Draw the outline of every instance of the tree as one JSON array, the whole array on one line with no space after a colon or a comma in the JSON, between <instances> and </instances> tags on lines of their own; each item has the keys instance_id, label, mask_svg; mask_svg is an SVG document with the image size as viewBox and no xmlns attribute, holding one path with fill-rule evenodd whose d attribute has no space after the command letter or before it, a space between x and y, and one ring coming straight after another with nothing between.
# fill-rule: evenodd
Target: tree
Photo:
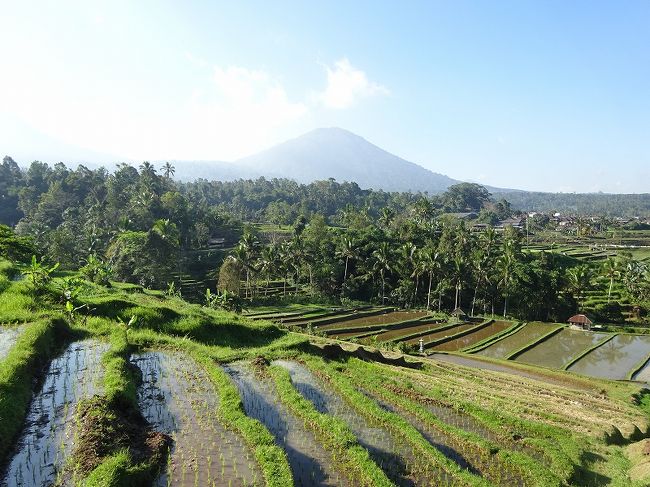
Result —
<instances>
[{"instance_id":1,"label":"tree","mask_svg":"<svg viewBox=\"0 0 650 487\"><path fill-rule=\"evenodd\" d=\"M491 196L488 190L484 187L475 183L460 183L455 185L450 186L442 196L443 205L450 211L465 211L469 209L475 211L479 211Z\"/></svg>"},{"instance_id":2,"label":"tree","mask_svg":"<svg viewBox=\"0 0 650 487\"><path fill-rule=\"evenodd\" d=\"M567 287L569 291L574 297L578 303L579 311L582 307L586 291L589 291L592 286L593 278L593 270L587 265L580 265L568 270L566 275L567 279Z\"/></svg>"},{"instance_id":3,"label":"tree","mask_svg":"<svg viewBox=\"0 0 650 487\"><path fill-rule=\"evenodd\" d=\"M163 166L163 172L165 179L170 180L173 175L174 177L175 171L175 167L169 162L165 162Z\"/></svg>"},{"instance_id":4,"label":"tree","mask_svg":"<svg viewBox=\"0 0 650 487\"><path fill-rule=\"evenodd\" d=\"M393 268L392 261L392 253L388 243L384 241L380 245L378 249L374 250L372 254L373 258L372 272L379 272L381 283L381 303L383 304L385 300L385 289L386 273L391 272Z\"/></svg>"},{"instance_id":5,"label":"tree","mask_svg":"<svg viewBox=\"0 0 650 487\"><path fill-rule=\"evenodd\" d=\"M619 262L615 258L609 257L603 264L601 274L609 280L608 296L607 303L609 304L611 297L612 290L614 282L616 279L620 278L621 274L621 268Z\"/></svg>"},{"instance_id":6,"label":"tree","mask_svg":"<svg viewBox=\"0 0 650 487\"><path fill-rule=\"evenodd\" d=\"M27 262L36 252L34 243L32 237L19 236L9 227L5 225L0 225L0 257L13 261L22 262Z\"/></svg>"}]
</instances>

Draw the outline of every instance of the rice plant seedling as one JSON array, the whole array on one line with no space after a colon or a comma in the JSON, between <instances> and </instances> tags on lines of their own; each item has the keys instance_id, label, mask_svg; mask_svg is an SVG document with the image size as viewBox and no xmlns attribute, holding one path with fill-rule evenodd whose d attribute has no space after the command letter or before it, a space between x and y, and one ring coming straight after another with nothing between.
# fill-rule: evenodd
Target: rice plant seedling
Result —
<instances>
[{"instance_id":1,"label":"rice plant seedling","mask_svg":"<svg viewBox=\"0 0 650 487\"><path fill-rule=\"evenodd\" d=\"M5 484L20 486L39 486L53 484L61 474L67 458L70 454L74 435L74 412L76 404L82 399L91 397L101 391L101 380L102 374L101 355L109 346L94 340L71 343L63 353L51 362L40 390L34 397L31 403L24 428L8 466L2 478Z\"/></svg>"},{"instance_id":2,"label":"rice plant seedling","mask_svg":"<svg viewBox=\"0 0 650 487\"><path fill-rule=\"evenodd\" d=\"M254 460L248 447L236 433L222 426L217 417L219 398L210 380L200 367L186 355L176 352L146 352L132 356L132 362L142 370L143 382L138 391L139 404L144 415L154 428L172 436L173 444L167 468L156 481L157 486L171 485L186 486L197 485L226 485L241 486L254 485L261 476L261 471Z\"/></svg>"},{"instance_id":3,"label":"rice plant seedling","mask_svg":"<svg viewBox=\"0 0 650 487\"><path fill-rule=\"evenodd\" d=\"M281 447L286 451L294 478L295 485L305 487L314 485L325 486L334 486L349 485L344 473L337 471L334 467L336 463L329 452L324 449L309 430L305 429L301 421L289 412L286 407L281 404L270 380L262 377L257 377L251 369L242 363L234 363L224 367L237 386L247 415L256 419L266 426Z\"/></svg>"}]
</instances>

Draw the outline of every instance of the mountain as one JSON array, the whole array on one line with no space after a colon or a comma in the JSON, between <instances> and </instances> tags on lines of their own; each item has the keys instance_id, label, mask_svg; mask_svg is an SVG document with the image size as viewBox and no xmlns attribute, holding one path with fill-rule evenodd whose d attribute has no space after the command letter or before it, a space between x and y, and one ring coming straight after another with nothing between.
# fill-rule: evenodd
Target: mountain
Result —
<instances>
[{"instance_id":1,"label":"mountain","mask_svg":"<svg viewBox=\"0 0 650 487\"><path fill-rule=\"evenodd\" d=\"M267 177L286 177L305 183L317 180L333 178L339 181L353 181L363 188L381 189L387 191L426 191L433 193L443 191L450 186L459 182L444 175L432 172L414 163L407 161L380 148L361 137L346 130L338 128L319 128L254 155L238 160L234 164L254 173L260 173Z\"/></svg>"}]
</instances>

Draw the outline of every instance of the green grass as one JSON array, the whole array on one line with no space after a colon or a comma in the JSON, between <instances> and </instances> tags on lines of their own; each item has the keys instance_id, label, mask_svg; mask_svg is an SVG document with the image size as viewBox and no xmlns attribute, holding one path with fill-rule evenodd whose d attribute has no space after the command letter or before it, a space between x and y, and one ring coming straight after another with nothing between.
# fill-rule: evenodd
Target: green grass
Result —
<instances>
[{"instance_id":1,"label":"green grass","mask_svg":"<svg viewBox=\"0 0 650 487\"><path fill-rule=\"evenodd\" d=\"M329 383L357 412L373 422L386 428L402 438L416 451L419 459L423 464L419 467L424 469L423 475L431 474L430 468L438 468L455 478L455 485L476 486L484 486L491 485L487 481L463 469L456 463L446 457L428 441L410 423L400 416L382 409L377 403L362 393L347 379L337 370L337 365L311 357L307 362L311 370L317 370L326 375Z\"/></svg>"}]
</instances>

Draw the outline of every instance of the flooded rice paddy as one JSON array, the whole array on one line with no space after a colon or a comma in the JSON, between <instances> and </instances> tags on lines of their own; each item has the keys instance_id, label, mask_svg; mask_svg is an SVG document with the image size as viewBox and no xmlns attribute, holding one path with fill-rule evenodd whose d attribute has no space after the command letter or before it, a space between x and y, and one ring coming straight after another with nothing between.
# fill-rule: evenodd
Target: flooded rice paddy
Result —
<instances>
[{"instance_id":1,"label":"flooded rice paddy","mask_svg":"<svg viewBox=\"0 0 650 487\"><path fill-rule=\"evenodd\" d=\"M613 379L625 379L635 365L648 356L650 349L650 335L628 335L620 334L592 351L568 368L569 371L594 377Z\"/></svg>"},{"instance_id":2,"label":"flooded rice paddy","mask_svg":"<svg viewBox=\"0 0 650 487\"><path fill-rule=\"evenodd\" d=\"M289 371L293 385L300 394L312 403L319 412L331 415L344 421L355 435L360 445L367 449L371 457L393 482L400 486L411 486L416 485L413 480L418 477L408 470L418 463L416 455L408 445L398 437L384 428L369 423L364 417L360 415L339 396L325 388L306 367L296 362L279 360L273 363L279 365ZM437 473L442 476L442 471Z\"/></svg>"},{"instance_id":3,"label":"flooded rice paddy","mask_svg":"<svg viewBox=\"0 0 650 487\"><path fill-rule=\"evenodd\" d=\"M509 336L502 339L475 354L495 358L503 358L515 351L521 348L527 344L545 335L558 327L558 325L549 323L543 323L533 322L525 325L520 330Z\"/></svg>"},{"instance_id":4,"label":"flooded rice paddy","mask_svg":"<svg viewBox=\"0 0 650 487\"><path fill-rule=\"evenodd\" d=\"M464 323L444 330L437 331L418 337L406 340L405 342L409 344L418 344L420 339L424 340L425 345L430 342L438 339L453 335L460 332L470 329L476 326L475 324Z\"/></svg>"},{"instance_id":5,"label":"flooded rice paddy","mask_svg":"<svg viewBox=\"0 0 650 487\"><path fill-rule=\"evenodd\" d=\"M421 318L428 315L428 311L395 311L387 313L350 319L318 327L318 329L323 331L354 327L358 326L360 327L365 326L390 324L409 320Z\"/></svg>"},{"instance_id":6,"label":"flooded rice paddy","mask_svg":"<svg viewBox=\"0 0 650 487\"><path fill-rule=\"evenodd\" d=\"M527 351L517 357L516 361L553 368L561 369L573 358L582 352L604 340L612 335L604 333L595 333L587 331L577 330L567 328L558 333Z\"/></svg>"},{"instance_id":7,"label":"flooded rice paddy","mask_svg":"<svg viewBox=\"0 0 650 487\"><path fill-rule=\"evenodd\" d=\"M385 331L377 335L377 341L385 341L398 340L403 337L418 333L424 333L428 331L433 331L442 326L446 325L446 323L434 322L420 324L405 328Z\"/></svg>"},{"instance_id":8,"label":"flooded rice paddy","mask_svg":"<svg viewBox=\"0 0 650 487\"><path fill-rule=\"evenodd\" d=\"M51 361L41 388L34 397L29 407L25 426L18 441L16 450L2 478L2 485L21 487L37 487L54 484L61 474L72 448L74 437L74 415L76 407L80 400L90 398L95 394L101 393L101 382L103 375L101 360L103 353L108 349L108 345L92 340L71 343L59 357Z\"/></svg>"},{"instance_id":9,"label":"flooded rice paddy","mask_svg":"<svg viewBox=\"0 0 650 487\"><path fill-rule=\"evenodd\" d=\"M363 391L366 395L374 400L385 410L403 417L434 447L462 468L476 475L490 479L497 485L506 486L524 486L524 480L519 473L515 472L507 465L489 452L480 450L472 445L464 444L453 434L449 434L429 423L422 421L414 415L404 409L394 406L383 400L377 395L371 392Z\"/></svg>"},{"instance_id":10,"label":"flooded rice paddy","mask_svg":"<svg viewBox=\"0 0 650 487\"><path fill-rule=\"evenodd\" d=\"M4 359L7 355L21 334L26 328L29 325L25 325L13 326L0 326L0 361Z\"/></svg>"},{"instance_id":11,"label":"flooded rice paddy","mask_svg":"<svg viewBox=\"0 0 650 487\"><path fill-rule=\"evenodd\" d=\"M217 391L206 373L190 358L179 353L167 352L148 352L132 356L132 362L142 370L143 381L138 390L138 401L142 413L155 429L172 436L173 442L167 469L157 480L156 486L180 486L213 485L244 486L263 484L262 474L250 450L239 436L233 431L224 427L219 421L217 415L219 404Z\"/></svg>"},{"instance_id":12,"label":"flooded rice paddy","mask_svg":"<svg viewBox=\"0 0 650 487\"><path fill-rule=\"evenodd\" d=\"M263 423L275 438L278 445L284 449L287 455L296 486L333 486L350 485L345 475L335 470L335 463L330 453L325 450L310 431L280 402L274 387L270 380L257 377L248 367L242 364L230 364L224 368L238 388L246 414L251 417Z\"/></svg>"},{"instance_id":13,"label":"flooded rice paddy","mask_svg":"<svg viewBox=\"0 0 650 487\"><path fill-rule=\"evenodd\" d=\"M637 372L633 378L635 380L643 382L650 384L650 360L648 360L641 369Z\"/></svg>"},{"instance_id":14,"label":"flooded rice paddy","mask_svg":"<svg viewBox=\"0 0 650 487\"><path fill-rule=\"evenodd\" d=\"M495 322L461 337L454 339L433 347L432 350L441 351L457 351L477 343L491 336L501 332L512 326L513 322L499 321L495 321Z\"/></svg>"}]
</instances>

